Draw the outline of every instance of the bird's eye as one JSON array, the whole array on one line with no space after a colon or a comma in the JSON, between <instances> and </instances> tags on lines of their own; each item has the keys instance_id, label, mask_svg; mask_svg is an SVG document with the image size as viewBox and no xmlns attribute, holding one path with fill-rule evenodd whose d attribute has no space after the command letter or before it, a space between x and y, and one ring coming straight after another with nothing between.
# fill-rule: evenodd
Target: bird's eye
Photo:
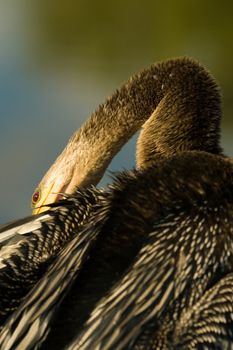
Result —
<instances>
[{"instance_id":1,"label":"bird's eye","mask_svg":"<svg viewBox=\"0 0 233 350\"><path fill-rule=\"evenodd\" d=\"M40 190L38 189L36 189L32 196L32 205L37 205L35 204L39 201L40 197Z\"/></svg>"}]
</instances>

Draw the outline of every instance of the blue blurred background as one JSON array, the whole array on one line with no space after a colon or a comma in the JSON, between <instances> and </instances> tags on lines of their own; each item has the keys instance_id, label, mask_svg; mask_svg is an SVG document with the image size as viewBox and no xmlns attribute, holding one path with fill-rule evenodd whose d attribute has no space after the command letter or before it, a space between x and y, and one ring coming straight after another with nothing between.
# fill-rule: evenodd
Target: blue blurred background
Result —
<instances>
[{"instance_id":1,"label":"blue blurred background","mask_svg":"<svg viewBox=\"0 0 233 350\"><path fill-rule=\"evenodd\" d=\"M224 111L222 145L228 155L233 155L233 141L232 137L233 119L233 73L232 69L233 47L233 3L228 1L205 1L201 0L157 1L122 0L112 1L68 0L64 1L42 0L38 1L20 0L9 0L0 2L0 158L1 164L0 199L0 223L29 214L31 193L52 162L65 145L69 137L101 102L132 74L153 62L177 56L186 55L196 58L209 68L220 84L223 93ZM134 163L134 152L135 140L132 140L110 165L113 170L132 167ZM102 184L110 180L106 176Z\"/></svg>"}]
</instances>

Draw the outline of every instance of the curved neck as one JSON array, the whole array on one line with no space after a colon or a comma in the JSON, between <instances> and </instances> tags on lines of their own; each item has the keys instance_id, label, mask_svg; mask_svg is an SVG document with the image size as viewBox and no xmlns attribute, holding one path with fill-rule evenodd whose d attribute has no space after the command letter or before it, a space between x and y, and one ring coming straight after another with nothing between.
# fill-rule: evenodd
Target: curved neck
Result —
<instances>
[{"instance_id":1,"label":"curved neck","mask_svg":"<svg viewBox=\"0 0 233 350\"><path fill-rule=\"evenodd\" d=\"M59 197L59 193L73 193L77 186L86 186L98 183L108 165L113 157L142 125L142 129L137 146L137 164L139 168L148 167L155 161L156 155L167 156L181 151L198 150L213 153L220 153L219 138L221 111L219 91L214 80L206 70L196 62L186 58L180 58L153 65L149 68L134 76L101 105L72 137L64 150L41 181L35 193L39 200L33 201L33 205L44 205L55 202Z\"/></svg>"},{"instance_id":2,"label":"curved neck","mask_svg":"<svg viewBox=\"0 0 233 350\"><path fill-rule=\"evenodd\" d=\"M85 185L91 183L96 184L102 176L111 159L143 124L143 129L138 141L137 163L139 167L146 166L153 158L155 154L167 155L186 150L201 150L213 153L220 153L221 149L219 145L219 135L221 114L220 97L216 83L207 71L196 62L186 58L182 58L156 64L134 76L101 105L71 139L69 144L75 144L77 152L77 162L83 152L85 156L85 167L81 163L82 179L81 183Z\"/></svg>"}]
</instances>

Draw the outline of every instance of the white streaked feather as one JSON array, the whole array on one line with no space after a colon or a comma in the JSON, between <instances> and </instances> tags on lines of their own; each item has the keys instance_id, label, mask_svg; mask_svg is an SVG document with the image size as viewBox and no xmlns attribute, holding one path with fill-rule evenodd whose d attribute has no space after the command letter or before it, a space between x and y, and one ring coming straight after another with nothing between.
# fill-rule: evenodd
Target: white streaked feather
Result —
<instances>
[{"instance_id":1,"label":"white streaked feather","mask_svg":"<svg viewBox=\"0 0 233 350\"><path fill-rule=\"evenodd\" d=\"M28 222L19 226L17 226L2 232L1 234L0 232L0 244L7 240L11 239L14 236L18 234L21 235L23 235L41 228L42 224L41 223L52 218L51 215L47 214L44 215L39 217L30 222Z\"/></svg>"}]
</instances>

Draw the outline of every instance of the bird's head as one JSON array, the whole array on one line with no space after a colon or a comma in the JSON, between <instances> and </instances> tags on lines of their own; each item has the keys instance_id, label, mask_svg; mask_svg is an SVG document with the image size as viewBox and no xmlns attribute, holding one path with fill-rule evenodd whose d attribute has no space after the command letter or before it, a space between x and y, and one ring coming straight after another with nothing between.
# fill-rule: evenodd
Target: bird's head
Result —
<instances>
[{"instance_id":1,"label":"bird's head","mask_svg":"<svg viewBox=\"0 0 233 350\"><path fill-rule=\"evenodd\" d=\"M79 175L79 168L75 159L75 154L72 154L72 152L68 152L68 149L65 149L50 168L39 184L35 190L33 194L31 203L33 210L33 214L37 214L47 210L50 204L55 202L62 198L62 194L69 194L74 192L76 188L82 181L82 179Z\"/></svg>"},{"instance_id":2,"label":"bird's head","mask_svg":"<svg viewBox=\"0 0 233 350\"><path fill-rule=\"evenodd\" d=\"M86 140L84 140L78 137L72 137L66 147L47 172L33 193L31 203L33 210L33 214L37 214L49 209L50 205L62 198L64 194L73 194L78 187L85 187L91 185L96 185L102 176L105 169L108 163L108 155L104 155L104 153L96 147L90 147Z\"/></svg>"}]
</instances>

